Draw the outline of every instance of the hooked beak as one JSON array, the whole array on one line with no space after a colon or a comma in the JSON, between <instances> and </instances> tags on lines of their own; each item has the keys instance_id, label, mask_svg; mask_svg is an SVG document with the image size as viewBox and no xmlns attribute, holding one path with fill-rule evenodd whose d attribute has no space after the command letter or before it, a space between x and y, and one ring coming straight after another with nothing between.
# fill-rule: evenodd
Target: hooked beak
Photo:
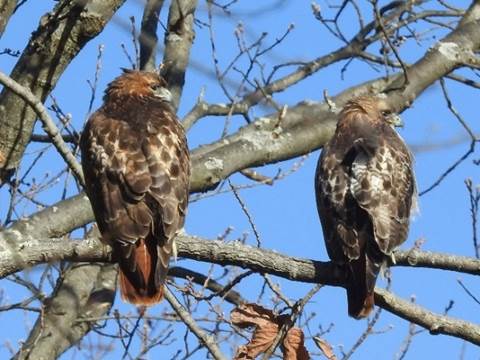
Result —
<instances>
[{"instance_id":1,"label":"hooked beak","mask_svg":"<svg viewBox=\"0 0 480 360\"><path fill-rule=\"evenodd\" d=\"M161 87L155 90L155 97L167 102L171 102L172 100L172 95L170 91L165 87Z\"/></svg>"},{"instance_id":2,"label":"hooked beak","mask_svg":"<svg viewBox=\"0 0 480 360\"><path fill-rule=\"evenodd\" d=\"M387 120L393 128L394 127L398 127L403 128L404 126L404 124L401 118L398 114L392 113L394 114L389 115Z\"/></svg>"}]
</instances>

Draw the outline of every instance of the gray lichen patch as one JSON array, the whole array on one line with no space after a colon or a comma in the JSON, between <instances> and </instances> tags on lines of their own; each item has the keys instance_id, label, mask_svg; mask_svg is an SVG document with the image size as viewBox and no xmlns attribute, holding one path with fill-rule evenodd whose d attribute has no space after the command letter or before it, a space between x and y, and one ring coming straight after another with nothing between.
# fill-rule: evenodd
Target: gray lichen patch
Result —
<instances>
[{"instance_id":1,"label":"gray lichen patch","mask_svg":"<svg viewBox=\"0 0 480 360\"><path fill-rule=\"evenodd\" d=\"M439 42L438 45L438 51L445 57L449 60L452 61L456 61L458 58L461 50L458 44L449 42Z\"/></svg>"},{"instance_id":2,"label":"gray lichen patch","mask_svg":"<svg viewBox=\"0 0 480 360\"><path fill-rule=\"evenodd\" d=\"M292 136L288 133L283 132L281 126L273 131L269 130L261 130L253 131L245 135L243 140L246 142L245 146L249 146L255 151L264 149L268 149L269 153L270 152L282 151L282 138Z\"/></svg>"},{"instance_id":3,"label":"gray lichen patch","mask_svg":"<svg viewBox=\"0 0 480 360\"><path fill-rule=\"evenodd\" d=\"M204 164L206 169L212 171L220 170L220 171L224 169L223 161L224 160L213 157L209 157L205 162Z\"/></svg>"}]
</instances>

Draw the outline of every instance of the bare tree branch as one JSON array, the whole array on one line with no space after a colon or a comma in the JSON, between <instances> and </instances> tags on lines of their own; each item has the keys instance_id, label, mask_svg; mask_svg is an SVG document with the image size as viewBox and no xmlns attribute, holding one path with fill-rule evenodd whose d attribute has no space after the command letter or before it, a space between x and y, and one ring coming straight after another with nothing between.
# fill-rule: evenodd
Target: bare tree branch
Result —
<instances>
[{"instance_id":1,"label":"bare tree branch","mask_svg":"<svg viewBox=\"0 0 480 360\"><path fill-rule=\"evenodd\" d=\"M0 83L22 98L26 103L32 107L37 115L43 123L43 128L50 138L53 144L57 149L59 153L73 172L82 186L84 184L83 172L81 166L78 162L68 146L67 146L54 122L49 115L47 110L35 95L28 88L24 87L0 71Z\"/></svg>"},{"instance_id":2,"label":"bare tree branch","mask_svg":"<svg viewBox=\"0 0 480 360\"><path fill-rule=\"evenodd\" d=\"M51 296L46 302L46 307L40 314L28 338L14 358L19 360L36 359L56 359L64 352L81 340L91 329L95 322L79 321L83 318L103 316L109 311L115 298L116 280L116 267L111 264L85 264L79 263L68 268Z\"/></svg>"},{"instance_id":3,"label":"bare tree branch","mask_svg":"<svg viewBox=\"0 0 480 360\"><path fill-rule=\"evenodd\" d=\"M316 284L307 294L301 298L292 306L291 313L288 318L280 328L271 345L267 350L261 360L266 360L270 359L273 354L275 350L284 340L288 332L294 325L299 316L302 312L304 307L319 290L322 286L320 284Z\"/></svg>"},{"instance_id":4,"label":"bare tree branch","mask_svg":"<svg viewBox=\"0 0 480 360\"><path fill-rule=\"evenodd\" d=\"M403 76L397 76L386 90L393 89L397 89L389 93L389 102L395 105L393 109L400 111L404 109L408 106L431 84L433 79L437 80L448 74L455 69L464 65L464 61L472 56L480 47L480 35L477 30L480 25L480 3L474 0L470 7L456 29L451 32L441 40L423 57L408 69L410 79L415 77L418 81L412 81L402 90Z\"/></svg>"},{"instance_id":5,"label":"bare tree branch","mask_svg":"<svg viewBox=\"0 0 480 360\"><path fill-rule=\"evenodd\" d=\"M189 62L191 46L195 36L193 24L194 24L194 16L197 4L197 0L173 0L170 7L167 32L165 35L165 49L163 63L162 74L169 85L169 88L173 96L173 106L176 110L180 102L183 87L185 80L185 72Z\"/></svg>"},{"instance_id":6,"label":"bare tree branch","mask_svg":"<svg viewBox=\"0 0 480 360\"><path fill-rule=\"evenodd\" d=\"M210 353L214 359L219 360L225 360L227 359L222 353L218 347L215 340L201 329L189 313L180 303L170 291L166 285L164 288L164 294L165 298L170 304L177 314L182 320L185 324L197 337L201 344L205 345Z\"/></svg>"},{"instance_id":7,"label":"bare tree branch","mask_svg":"<svg viewBox=\"0 0 480 360\"><path fill-rule=\"evenodd\" d=\"M156 67L156 55L158 38L157 35L157 30L161 8L163 7L164 0L148 0L145 6L141 26L141 30L139 38L140 48L140 69L142 70L153 71Z\"/></svg>"},{"instance_id":8,"label":"bare tree branch","mask_svg":"<svg viewBox=\"0 0 480 360\"><path fill-rule=\"evenodd\" d=\"M209 278L203 274L192 270L177 266L169 268L169 276L171 276L185 279L190 280L197 284L204 286L214 293L207 297L211 298L214 296L220 296L232 304L238 306L239 304L248 302L241 296L241 294L231 288L232 287L227 288L221 284L214 280Z\"/></svg>"},{"instance_id":9,"label":"bare tree branch","mask_svg":"<svg viewBox=\"0 0 480 360\"><path fill-rule=\"evenodd\" d=\"M480 326L472 324L473 323L434 313L414 303L401 299L382 289L376 287L375 292L375 303L386 310L395 314L406 320L410 321L427 329L433 335L443 334L458 337L477 345L480 345Z\"/></svg>"},{"instance_id":10,"label":"bare tree branch","mask_svg":"<svg viewBox=\"0 0 480 360\"><path fill-rule=\"evenodd\" d=\"M124 0L99 0L77 1L63 0L58 3L52 12L47 14L41 19L38 29L32 33L30 41L12 72L10 77L23 86L30 89L33 94L43 102L55 86L60 76L72 60L89 41L101 32L108 21ZM30 138L36 118L36 114L24 100L8 89L3 89L0 96L0 184L4 183L11 175L18 165Z\"/></svg>"},{"instance_id":11,"label":"bare tree branch","mask_svg":"<svg viewBox=\"0 0 480 360\"><path fill-rule=\"evenodd\" d=\"M377 21L372 21L364 27L353 37L351 41L344 46L326 55L317 58L311 61L304 63L291 73L267 84L262 88L258 88L254 91L244 96L242 100L231 104L215 104L209 105L202 101L198 101L197 103L183 119L184 127L188 129L201 117L208 115L246 114L252 106L257 104L265 99L265 95L270 95L274 93L283 91L308 77L321 69L340 61L360 55L367 46L380 38L378 34L369 38L367 37L370 32L378 27ZM386 16L385 21L389 22L396 21L401 14L410 8L412 4L408 2L404 2L393 11ZM397 26L408 24L409 22L418 20L418 16L412 16ZM419 0L418 5L424 2ZM430 13L424 15L430 15Z\"/></svg>"},{"instance_id":12,"label":"bare tree branch","mask_svg":"<svg viewBox=\"0 0 480 360\"><path fill-rule=\"evenodd\" d=\"M271 251L249 246L236 242L227 244L221 241L205 240L189 236L177 238L178 255L184 257L200 261L222 265L233 265L252 270L259 273L267 273L291 280L312 283L318 283L334 286L344 286L344 272L339 266L332 263L290 257ZM0 254L0 277L40 263L62 260L81 262L109 261L109 251L95 238L91 238L81 241L67 240L63 238L36 238L32 235L23 236L18 230L7 230L0 231L0 240L3 250ZM415 266L428 267L476 274L480 274L480 260L458 256L426 252L414 251L396 251L397 265L408 266ZM397 298L393 295L388 295L377 287L376 292L380 298L378 305L408 320L427 328L434 327L435 323L415 321L419 310L415 307L409 313L408 302L397 302ZM439 327L438 333L459 337L476 344L480 344L480 327L460 320L448 318L450 322L447 328ZM440 319L433 312L431 321ZM415 253L416 263L410 256Z\"/></svg>"},{"instance_id":13,"label":"bare tree branch","mask_svg":"<svg viewBox=\"0 0 480 360\"><path fill-rule=\"evenodd\" d=\"M10 18L14 11L17 3L17 0L0 0L0 39L10 19Z\"/></svg>"}]
</instances>

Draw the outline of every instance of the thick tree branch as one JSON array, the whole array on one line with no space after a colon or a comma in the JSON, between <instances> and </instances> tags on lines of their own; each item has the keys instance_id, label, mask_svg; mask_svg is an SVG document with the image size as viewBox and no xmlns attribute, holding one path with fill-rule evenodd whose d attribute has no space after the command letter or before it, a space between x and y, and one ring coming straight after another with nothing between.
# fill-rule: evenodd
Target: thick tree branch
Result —
<instances>
[{"instance_id":1,"label":"thick tree branch","mask_svg":"<svg viewBox=\"0 0 480 360\"><path fill-rule=\"evenodd\" d=\"M46 302L46 307L39 316L28 338L14 358L19 360L36 359L56 359L64 352L77 343L88 333L95 324L94 322L80 321L84 318L94 318L104 316L110 309L115 298L116 280L116 267L112 264L84 264L80 263L71 266L60 279L55 290Z\"/></svg>"},{"instance_id":2,"label":"thick tree branch","mask_svg":"<svg viewBox=\"0 0 480 360\"><path fill-rule=\"evenodd\" d=\"M190 54L190 50L195 36L194 27L194 16L197 4L197 0L173 0L170 7L167 32L165 35L165 49L163 63L162 73L168 84L173 97L173 106L176 110L180 102L183 87L185 80L185 73L189 62Z\"/></svg>"},{"instance_id":3,"label":"thick tree branch","mask_svg":"<svg viewBox=\"0 0 480 360\"><path fill-rule=\"evenodd\" d=\"M272 251L244 245L238 242L228 243L188 236L177 237L178 256L221 265L232 265L262 273L272 274L289 280L337 286L342 286L344 282L344 271L332 262L324 262L286 256ZM109 261L110 250L102 245L97 238L91 238L81 241L70 240L63 238L39 238L32 235L23 235L17 230L5 230L0 233L0 277L42 263L63 260L75 262L86 262ZM437 333L459 337L476 344L480 344L480 327L464 321L438 315L384 292L377 288L378 305L402 317L429 329L437 329ZM416 251L397 251L395 257L398 265L428 267L463 272L480 276L480 260L464 257L414 250ZM432 315L429 321L415 321L420 310ZM441 326L436 326L439 319L444 319ZM412 262L412 255L417 260ZM448 325L443 325L448 320Z\"/></svg>"},{"instance_id":4,"label":"thick tree branch","mask_svg":"<svg viewBox=\"0 0 480 360\"><path fill-rule=\"evenodd\" d=\"M20 220L16 222L9 228L11 231L26 235L29 233L39 237L58 237L63 235L92 221L93 215L88 197L83 193L60 202L52 206L34 214L27 219Z\"/></svg>"},{"instance_id":5,"label":"thick tree branch","mask_svg":"<svg viewBox=\"0 0 480 360\"><path fill-rule=\"evenodd\" d=\"M474 324L469 322L443 315L437 314L409 301L404 300L395 296L391 293L383 289L375 288L375 303L386 310L406 320L419 325L427 329L433 335L443 334L458 337L477 345L480 345L480 326Z\"/></svg>"},{"instance_id":6,"label":"thick tree branch","mask_svg":"<svg viewBox=\"0 0 480 360\"><path fill-rule=\"evenodd\" d=\"M203 239L192 236L181 236L177 238L178 256L226 266L231 265L253 270L259 273L267 272L280 277L297 281L320 283L333 286L342 286L344 281L342 269L332 263L286 256L273 251L245 245L238 242L226 243L220 241ZM102 244L95 237L89 237L85 240L71 240L64 238L49 237L42 234L28 233L31 226L27 225L20 229L7 229L0 232L0 278L35 265L54 261L65 260L75 262L94 262L109 261L110 249ZM422 267L459 272L475 275L480 275L480 260L462 256L416 250L397 250L395 254L395 262L389 266Z\"/></svg>"},{"instance_id":7,"label":"thick tree branch","mask_svg":"<svg viewBox=\"0 0 480 360\"><path fill-rule=\"evenodd\" d=\"M43 102L55 86L62 73L83 47L89 41L101 32L106 24L124 0L97 0L75 1L65 0L59 2L51 13L44 15L40 21L38 29L33 33L29 43L17 63L10 76L21 85L30 89L33 94ZM36 114L26 102L9 89L4 89L0 95L0 185L4 182L18 165L25 149L29 141L36 118Z\"/></svg>"},{"instance_id":8,"label":"thick tree branch","mask_svg":"<svg viewBox=\"0 0 480 360\"><path fill-rule=\"evenodd\" d=\"M10 19L10 18L14 11L17 3L17 0L0 0L0 39Z\"/></svg>"},{"instance_id":9,"label":"thick tree branch","mask_svg":"<svg viewBox=\"0 0 480 360\"><path fill-rule=\"evenodd\" d=\"M109 312L115 298L117 269L113 264L105 263L100 264L89 262L70 266L57 280L56 287L39 316L25 343L16 355L16 359L56 358L78 342L91 330L95 323L79 321L84 318L100 317ZM88 236L99 236L98 231L94 227Z\"/></svg>"},{"instance_id":10,"label":"thick tree branch","mask_svg":"<svg viewBox=\"0 0 480 360\"><path fill-rule=\"evenodd\" d=\"M141 30L139 38L140 48L140 70L153 71L156 67L156 55L158 39L157 34L157 30L161 8L163 7L164 0L148 0L145 6L141 26Z\"/></svg>"},{"instance_id":11,"label":"thick tree branch","mask_svg":"<svg viewBox=\"0 0 480 360\"><path fill-rule=\"evenodd\" d=\"M422 251L415 249L404 251L399 250L394 253L394 257L395 263L390 263L390 266L421 267L453 271L475 275L480 275L480 260L475 259L470 257L453 255L449 254L426 251Z\"/></svg>"}]
</instances>

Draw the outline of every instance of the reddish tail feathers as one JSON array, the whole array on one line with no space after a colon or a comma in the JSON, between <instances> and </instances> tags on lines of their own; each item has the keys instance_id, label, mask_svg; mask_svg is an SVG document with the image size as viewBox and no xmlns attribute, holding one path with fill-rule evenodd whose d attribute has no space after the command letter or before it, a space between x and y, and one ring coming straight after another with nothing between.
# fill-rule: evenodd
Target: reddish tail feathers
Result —
<instances>
[{"instance_id":1,"label":"reddish tail feathers","mask_svg":"<svg viewBox=\"0 0 480 360\"><path fill-rule=\"evenodd\" d=\"M156 245L147 244L144 239L140 239L130 255L133 259L119 259L119 279L121 296L123 300L136 305L141 305L148 306L153 305L161 301L163 297L163 283L156 284L155 277L155 272L157 267L158 257L157 249ZM131 266L132 260L136 264L135 271L131 271Z\"/></svg>"},{"instance_id":2,"label":"reddish tail feathers","mask_svg":"<svg viewBox=\"0 0 480 360\"><path fill-rule=\"evenodd\" d=\"M374 305L374 293L367 293L357 288L351 287L353 288L347 288L348 310L349 316L350 316L356 319L360 319L364 318L368 316L372 310Z\"/></svg>"},{"instance_id":3,"label":"reddish tail feathers","mask_svg":"<svg viewBox=\"0 0 480 360\"><path fill-rule=\"evenodd\" d=\"M374 307L374 291L376 279L380 270L381 264L373 261L369 258L368 254L362 254L358 259L351 262L349 266L349 273L347 283L347 288L348 312L350 316L356 319L361 319L367 317Z\"/></svg>"}]
</instances>

